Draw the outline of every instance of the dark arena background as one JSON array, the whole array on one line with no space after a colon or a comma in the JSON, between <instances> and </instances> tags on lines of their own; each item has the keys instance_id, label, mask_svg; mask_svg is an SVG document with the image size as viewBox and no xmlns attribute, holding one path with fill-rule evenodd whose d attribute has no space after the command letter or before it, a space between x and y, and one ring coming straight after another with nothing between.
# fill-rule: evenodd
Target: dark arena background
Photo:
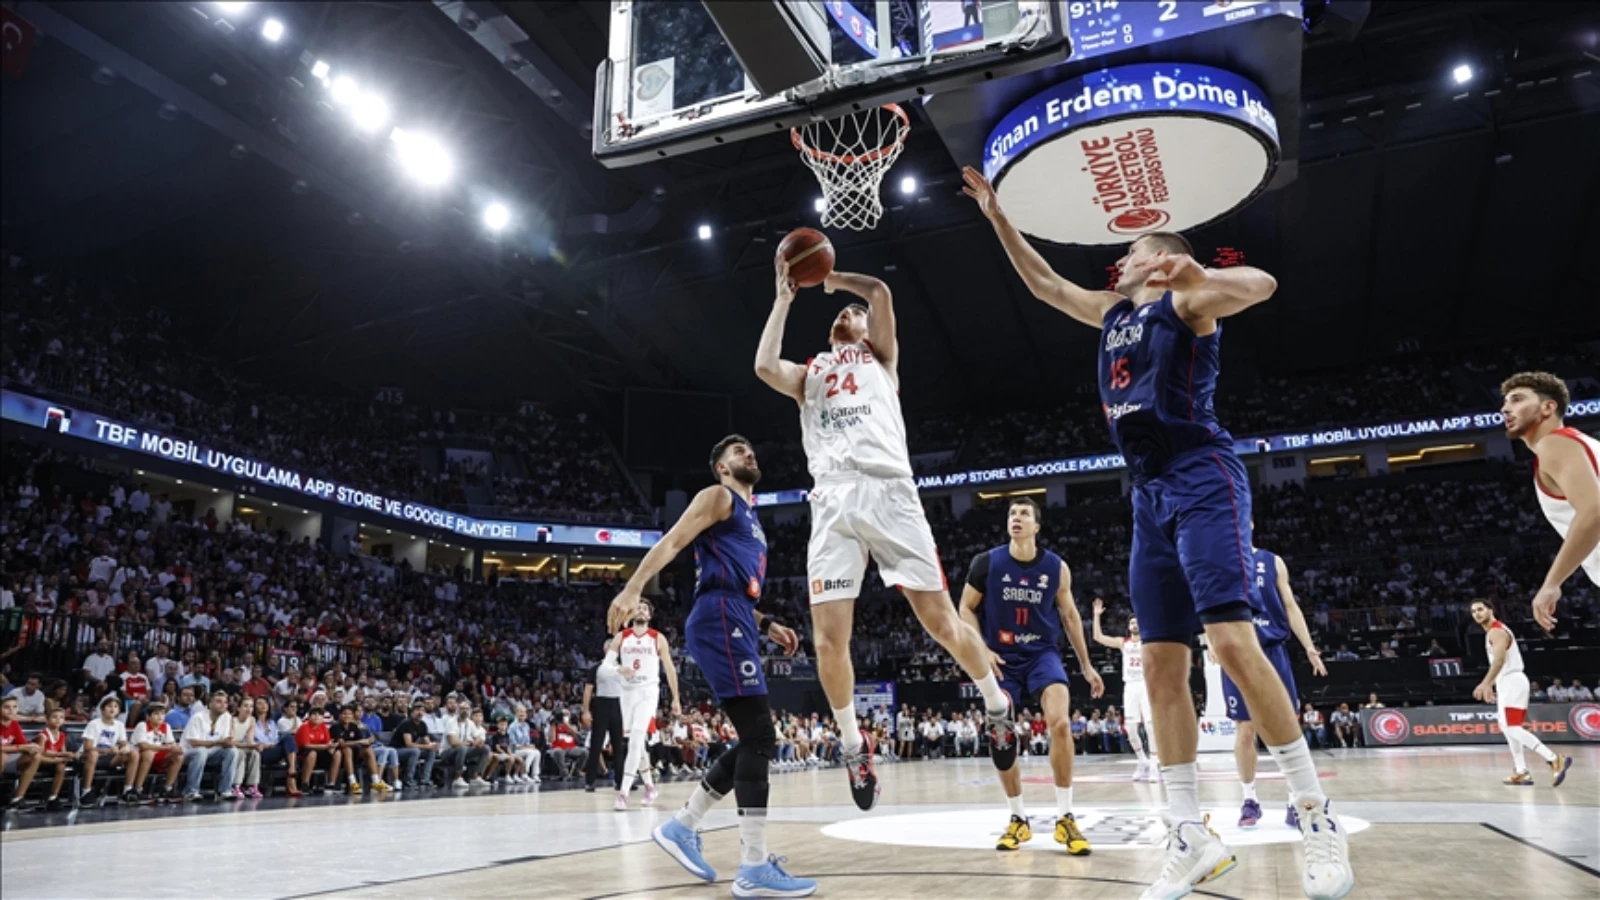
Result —
<instances>
[{"instance_id":1,"label":"dark arena background","mask_svg":"<svg viewBox=\"0 0 1600 900\"><path fill-rule=\"evenodd\" d=\"M1600 153L1600 7L1576 2L869 0L433 0L429 2L3 2L0 362L0 898L302 897L591 898L836 897L1594 898L1600 885ZM824 232L838 261L825 285L793 289L774 268L780 240L802 226ZM1162 621L1171 597L1233 616ZM1205 581L1209 552L1258 570ZM1027 569L1048 550L1071 572ZM1124 642L1138 610L1150 642Z\"/></svg>"}]
</instances>

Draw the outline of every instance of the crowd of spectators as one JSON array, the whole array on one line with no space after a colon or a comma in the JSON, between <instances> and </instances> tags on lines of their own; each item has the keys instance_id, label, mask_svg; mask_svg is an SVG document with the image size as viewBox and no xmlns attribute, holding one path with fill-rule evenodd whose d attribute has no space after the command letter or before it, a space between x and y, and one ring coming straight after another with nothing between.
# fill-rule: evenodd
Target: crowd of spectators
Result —
<instances>
[{"instance_id":1,"label":"crowd of spectators","mask_svg":"<svg viewBox=\"0 0 1600 900\"><path fill-rule=\"evenodd\" d=\"M291 395L241 378L227 361L208 357L175 334L171 316L143 290L128 285L90 284L33 271L23 259L0 249L0 382L17 389L49 394L149 428L365 490L485 515L571 518L586 521L644 522L649 514L602 432L581 415L559 415L535 403L504 411L462 411L422 406L384 390L381 397ZM491 451L478 465L450 464L446 451L452 447Z\"/></svg>"}]
</instances>

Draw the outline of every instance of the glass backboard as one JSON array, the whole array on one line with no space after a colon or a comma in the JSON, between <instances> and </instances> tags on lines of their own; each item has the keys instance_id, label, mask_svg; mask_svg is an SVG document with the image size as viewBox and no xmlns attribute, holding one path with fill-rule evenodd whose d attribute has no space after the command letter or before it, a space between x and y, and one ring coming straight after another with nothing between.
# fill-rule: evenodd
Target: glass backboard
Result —
<instances>
[{"instance_id":1,"label":"glass backboard","mask_svg":"<svg viewBox=\"0 0 1600 900\"><path fill-rule=\"evenodd\" d=\"M611 167L636 164L774 132L871 105L902 101L977 81L1016 74L1063 61L1071 51L1055 4L1041 0L784 0L825 16L830 37L828 71L824 78L779 95L763 98L749 80L703 4L681 0L617 0L612 4L609 53L598 74L593 149L598 160Z\"/></svg>"}]
</instances>

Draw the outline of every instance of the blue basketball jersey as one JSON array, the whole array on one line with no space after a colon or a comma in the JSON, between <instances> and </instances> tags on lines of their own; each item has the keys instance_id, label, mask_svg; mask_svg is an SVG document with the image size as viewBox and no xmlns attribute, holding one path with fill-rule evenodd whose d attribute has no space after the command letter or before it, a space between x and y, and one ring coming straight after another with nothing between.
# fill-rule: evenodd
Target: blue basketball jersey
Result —
<instances>
[{"instance_id":1,"label":"blue basketball jersey","mask_svg":"<svg viewBox=\"0 0 1600 900\"><path fill-rule=\"evenodd\" d=\"M1262 607L1255 610L1253 618L1261 644L1265 646L1284 642L1291 635L1284 603L1277 586L1277 557L1271 552L1260 549L1253 549L1252 555L1255 572L1255 579Z\"/></svg>"},{"instance_id":2,"label":"blue basketball jersey","mask_svg":"<svg viewBox=\"0 0 1600 900\"><path fill-rule=\"evenodd\" d=\"M754 509L735 491L729 488L733 506L730 517L713 525L695 538L693 545L696 568L696 596L712 593L741 593L754 601L761 596L765 577L767 544L761 524Z\"/></svg>"},{"instance_id":3,"label":"blue basketball jersey","mask_svg":"<svg viewBox=\"0 0 1600 900\"><path fill-rule=\"evenodd\" d=\"M1025 660L1048 652L1058 654L1062 630L1056 605L1062 562L1058 554L1042 550L1031 562L1021 562L1012 557L1007 544L989 550L989 564L983 603L985 640L990 648L1006 660Z\"/></svg>"},{"instance_id":4,"label":"blue basketball jersey","mask_svg":"<svg viewBox=\"0 0 1600 900\"><path fill-rule=\"evenodd\" d=\"M1158 477L1173 458L1201 445L1232 449L1232 439L1216 419L1213 403L1220 367L1219 345L1222 324L1209 336L1199 337L1175 314L1170 291L1157 301L1137 308L1129 298L1116 303L1104 316L1099 360L1099 384L1103 410L1115 442L1134 478Z\"/></svg>"}]
</instances>

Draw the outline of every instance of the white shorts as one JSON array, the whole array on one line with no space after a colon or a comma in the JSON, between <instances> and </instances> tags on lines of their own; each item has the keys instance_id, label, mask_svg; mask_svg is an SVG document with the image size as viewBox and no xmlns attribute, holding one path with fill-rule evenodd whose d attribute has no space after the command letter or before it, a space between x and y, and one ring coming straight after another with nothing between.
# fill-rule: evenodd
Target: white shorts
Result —
<instances>
[{"instance_id":1,"label":"white shorts","mask_svg":"<svg viewBox=\"0 0 1600 900\"><path fill-rule=\"evenodd\" d=\"M656 705L661 699L661 685L652 683L649 687L628 687L622 689L622 734L630 741L642 741L650 728L650 720L656 716Z\"/></svg>"},{"instance_id":2,"label":"white shorts","mask_svg":"<svg viewBox=\"0 0 1600 900\"><path fill-rule=\"evenodd\" d=\"M1150 705L1144 682L1125 682L1123 698L1123 714L1124 724L1130 726L1137 723L1147 723L1151 722Z\"/></svg>"},{"instance_id":3,"label":"white shorts","mask_svg":"<svg viewBox=\"0 0 1600 900\"><path fill-rule=\"evenodd\" d=\"M819 483L810 493L812 530L808 548L808 575L811 604L858 597L869 556L877 560L880 576L886 585L921 591L947 590L947 585L935 542L912 478L884 478L862 475Z\"/></svg>"},{"instance_id":4,"label":"white shorts","mask_svg":"<svg viewBox=\"0 0 1600 900\"><path fill-rule=\"evenodd\" d=\"M1529 704L1530 692L1530 682L1524 673L1518 672L1499 676L1495 683L1498 710L1503 719L1505 709L1526 710Z\"/></svg>"}]
</instances>

